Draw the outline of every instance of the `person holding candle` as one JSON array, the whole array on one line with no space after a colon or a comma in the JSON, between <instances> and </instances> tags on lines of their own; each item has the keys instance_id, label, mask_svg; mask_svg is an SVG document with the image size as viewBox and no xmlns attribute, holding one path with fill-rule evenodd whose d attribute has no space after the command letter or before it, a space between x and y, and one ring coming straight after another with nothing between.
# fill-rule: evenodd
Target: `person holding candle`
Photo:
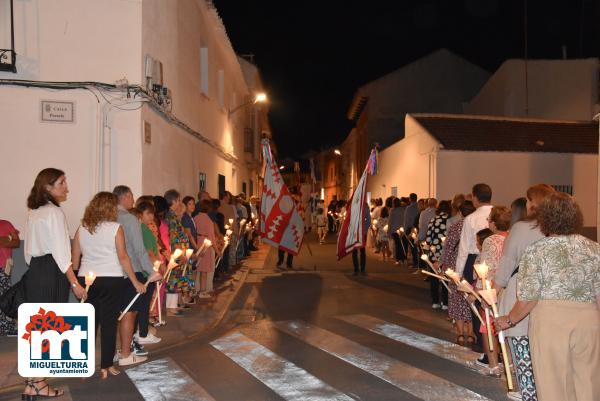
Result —
<instances>
[{"instance_id":1,"label":"person holding candle","mask_svg":"<svg viewBox=\"0 0 600 401\"><path fill-rule=\"evenodd\" d=\"M117 220L124 230L126 249L138 281L144 283L155 274L152 263L143 242L143 236L140 221L129 210L133 208L134 202L134 197L130 187L119 185L112 189L118 200L118 215ZM121 320L119 327L120 344L119 361L119 366L126 366L140 362L141 358L148 354L139 343L134 340L134 335L138 313L149 308L149 304L152 293L148 292L138 298ZM125 309L138 291L132 280L126 280L121 295L121 311Z\"/></svg>"},{"instance_id":2,"label":"person holding candle","mask_svg":"<svg viewBox=\"0 0 600 401\"><path fill-rule=\"evenodd\" d=\"M491 210L488 220L488 224L489 228L481 230L477 233L478 245L480 252L475 263L485 263L487 267L486 278L485 284L479 276L475 286L479 289L489 289L494 280L495 275L502 253L505 239L508 234L508 229L510 228L511 212L507 207L499 206L494 206ZM498 363L498 348L495 337L489 340L487 327L482 325L479 332L482 336L482 343L487 358L479 358L478 363L489 368L485 373L491 376L500 377L500 369ZM489 341L496 343L493 350L489 350ZM492 326L490 332L494 332Z\"/></svg>"},{"instance_id":3,"label":"person holding candle","mask_svg":"<svg viewBox=\"0 0 600 401\"><path fill-rule=\"evenodd\" d=\"M80 284L86 284L86 275L91 273L96 276L87 293L87 301L93 305L95 310L96 331L101 327L101 376L104 380L110 375L116 376L120 373L113 365L113 358L116 347L117 319L121 303L121 293L124 286L124 275L138 293L145 293L145 287L137 278L126 250L124 230L117 221L118 213L118 201L117 196L109 192L100 192L94 196L85 210L81 225L75 234L72 251L73 268L78 270L78 277ZM147 358L136 358L134 362L141 362Z\"/></svg>"},{"instance_id":4,"label":"person holding candle","mask_svg":"<svg viewBox=\"0 0 600 401\"><path fill-rule=\"evenodd\" d=\"M389 247L389 238L388 234L389 228L388 221L389 223L389 209L386 207L382 207L380 212L380 216L377 220L376 227L377 236L376 236L378 247L381 252L384 263L391 254Z\"/></svg>"},{"instance_id":5,"label":"person holding candle","mask_svg":"<svg viewBox=\"0 0 600 401\"><path fill-rule=\"evenodd\" d=\"M197 242L201 248L205 240L209 240L211 244L207 249L205 248L202 255L200 255L197 266L198 275L196 279L196 288L198 289L200 298L208 298L212 297L209 293L212 291L215 268L215 248L217 244L217 238L220 234L218 228L208 215L208 213L211 208L211 201L205 200L201 202L199 213L195 216L194 221L198 231L197 238Z\"/></svg>"},{"instance_id":6,"label":"person holding candle","mask_svg":"<svg viewBox=\"0 0 600 401\"><path fill-rule=\"evenodd\" d=\"M398 198L393 198L389 221L389 234L390 232L393 243L393 247L395 263L396 265L400 265L406 261L406 255L402 244L403 238L398 231L404 224L404 213L406 208L406 204L402 202L402 200Z\"/></svg>"},{"instance_id":7,"label":"person holding candle","mask_svg":"<svg viewBox=\"0 0 600 401\"><path fill-rule=\"evenodd\" d=\"M456 324L457 338L456 342L460 345L464 345L465 341L471 346L476 340L472 330L472 313L468 303L465 299L456 289L456 285L453 281L449 286L451 290L449 294L448 314L450 318L455 320ZM442 270L450 269L455 270L457 253L463 225L464 218L474 212L475 208L471 201L463 201L459 208L460 219L448 230L447 237L443 250L441 260Z\"/></svg>"},{"instance_id":8,"label":"person holding candle","mask_svg":"<svg viewBox=\"0 0 600 401\"><path fill-rule=\"evenodd\" d=\"M192 249L196 250L199 248L199 244L197 242L197 230L192 215L196 208L196 202L192 196L185 196L182 201L184 210L183 214L181 218L181 223L188 238Z\"/></svg>"},{"instance_id":9,"label":"person holding candle","mask_svg":"<svg viewBox=\"0 0 600 401\"><path fill-rule=\"evenodd\" d=\"M185 252L190 246L189 239L185 233L178 214L182 214L183 206L179 192L174 189L171 189L165 192L164 196L169 207L165 217L169 230L169 240L172 253L179 249ZM167 309L168 315L175 316L181 316L181 312L178 308L178 304L183 308L190 300L190 292L193 282L189 276L184 275L183 267L187 262L184 256L181 256L179 266L174 269L167 284Z\"/></svg>"},{"instance_id":10,"label":"person holding candle","mask_svg":"<svg viewBox=\"0 0 600 401\"><path fill-rule=\"evenodd\" d=\"M419 254L417 244L412 239L410 240L406 237L410 234L413 228L417 226L416 221L418 222L419 211L418 202L417 204L418 196L414 193L410 193L409 198L410 203L406 208L404 218L404 225L402 226L404 229L406 241L408 242L410 247L412 256L413 268L418 268L419 264Z\"/></svg>"},{"instance_id":11,"label":"person holding candle","mask_svg":"<svg viewBox=\"0 0 600 401\"><path fill-rule=\"evenodd\" d=\"M64 213L60 207L60 203L65 202L69 191L65 173L59 169L47 168L38 173L33 186L27 199L28 215L26 226L24 245L24 256L29 268L24 286L27 294L26 302L37 303L67 303L70 286L77 298L86 298L85 290L78 281L71 264L71 248L67 222ZM27 378L26 387L23 393L24 398L31 396L58 397L65 393L61 390L51 387L44 378Z\"/></svg>"},{"instance_id":12,"label":"person holding candle","mask_svg":"<svg viewBox=\"0 0 600 401\"><path fill-rule=\"evenodd\" d=\"M526 194L527 216L525 220L516 222L512 225L508 236L505 241L501 258L494 279L494 288L505 288L499 300L499 311L501 315L505 315L510 311L517 301L517 280L520 260L526 248L544 237L537 222L537 213L539 205L549 196L556 191L550 186L545 184L537 184L527 189ZM529 318L525 317L513 327L505 330L513 356L517 379L519 385L520 395L523 401L536 401L537 397L534 374L531 360L530 345L528 334Z\"/></svg>"},{"instance_id":13,"label":"person holding candle","mask_svg":"<svg viewBox=\"0 0 600 401\"><path fill-rule=\"evenodd\" d=\"M20 246L19 232L8 220L0 220L0 296L11 287L10 271L12 267L12 250ZM0 311L0 336L17 335L16 321Z\"/></svg>"},{"instance_id":14,"label":"person holding candle","mask_svg":"<svg viewBox=\"0 0 600 401\"><path fill-rule=\"evenodd\" d=\"M471 195L473 204L476 208L476 211L465 218L463 224L456 263L456 271L461 279L465 278L471 285L476 279L473 268L476 258L479 253L477 246L477 240L476 233L481 230L488 227L488 219L491 209L492 190L490 186L484 183L480 183L473 186ZM473 318L474 333L477 337L478 342L480 345L482 339L479 333L479 319Z\"/></svg>"},{"instance_id":15,"label":"person holding candle","mask_svg":"<svg viewBox=\"0 0 600 401\"><path fill-rule=\"evenodd\" d=\"M530 313L529 332L532 361L536 384L538 401L569 400L583 401L600 399L600 381L597 376L600 368L600 251L599 244L577 234L583 224L582 213L574 198L568 194L555 192L546 197L538 207L537 220L544 237L528 247L523 254L519 266L517 292L518 300L508 314L497 319L499 329L510 328Z\"/></svg>"},{"instance_id":16,"label":"person holding candle","mask_svg":"<svg viewBox=\"0 0 600 401\"><path fill-rule=\"evenodd\" d=\"M445 200L440 202L436 210L436 215L429 222L426 233L425 241L429 248L428 255L429 259L437 270L436 275L440 270L440 260L442 253L442 237L446 237L446 224L451 208L450 202ZM429 277L431 300L432 298L432 308L437 309L448 310L448 292L444 286L442 289L442 298L440 303L440 283L439 279L433 277Z\"/></svg>"},{"instance_id":17,"label":"person holding candle","mask_svg":"<svg viewBox=\"0 0 600 401\"><path fill-rule=\"evenodd\" d=\"M153 266L158 262L159 266L163 264L160 257L158 239L150 227L153 226L156 228L155 221L154 208L153 204L147 201L143 201L136 205L136 209L140 216L143 242ZM151 344L160 342L161 338L149 332L150 318L150 312L149 307L138 312L137 319L138 332L134 336L134 340L142 345L147 344ZM154 292L157 288L156 284L152 283L148 289L146 297L150 303Z\"/></svg>"}]
</instances>

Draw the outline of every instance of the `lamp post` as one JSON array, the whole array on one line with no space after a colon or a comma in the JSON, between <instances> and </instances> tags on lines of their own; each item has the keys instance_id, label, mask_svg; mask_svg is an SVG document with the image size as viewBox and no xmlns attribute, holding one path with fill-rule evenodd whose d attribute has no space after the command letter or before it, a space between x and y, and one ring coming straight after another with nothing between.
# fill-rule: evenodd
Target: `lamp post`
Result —
<instances>
[{"instance_id":1,"label":"lamp post","mask_svg":"<svg viewBox=\"0 0 600 401\"><path fill-rule=\"evenodd\" d=\"M234 109L230 110L228 114L229 118L238 110L251 104L264 103L268 101L267 95L266 94L261 92L262 93L257 93L254 98L254 99L237 106Z\"/></svg>"}]
</instances>

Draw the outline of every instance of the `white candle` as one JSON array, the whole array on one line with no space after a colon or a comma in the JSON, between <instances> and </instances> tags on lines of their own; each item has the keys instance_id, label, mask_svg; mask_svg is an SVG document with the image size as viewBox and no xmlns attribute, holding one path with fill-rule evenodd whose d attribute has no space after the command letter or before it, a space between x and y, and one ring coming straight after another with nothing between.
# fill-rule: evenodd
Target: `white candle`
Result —
<instances>
[{"instance_id":1,"label":"white candle","mask_svg":"<svg viewBox=\"0 0 600 401\"><path fill-rule=\"evenodd\" d=\"M171 258L176 260L182 256L184 252L180 249L176 249L173 253Z\"/></svg>"}]
</instances>

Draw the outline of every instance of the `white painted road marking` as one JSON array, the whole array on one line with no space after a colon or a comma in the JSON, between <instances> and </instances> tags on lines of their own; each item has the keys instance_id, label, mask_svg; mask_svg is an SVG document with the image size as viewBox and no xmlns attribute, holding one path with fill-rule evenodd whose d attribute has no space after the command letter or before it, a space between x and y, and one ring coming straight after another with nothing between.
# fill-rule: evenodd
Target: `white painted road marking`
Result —
<instances>
[{"instance_id":1,"label":"white painted road marking","mask_svg":"<svg viewBox=\"0 0 600 401\"><path fill-rule=\"evenodd\" d=\"M358 315L342 316L336 318L383 336L390 339L397 341L453 362L460 364L483 374L482 370L478 368L475 362L479 356L479 354L453 343L412 331L406 328L367 315L359 314Z\"/></svg>"},{"instance_id":2,"label":"white painted road marking","mask_svg":"<svg viewBox=\"0 0 600 401\"><path fill-rule=\"evenodd\" d=\"M147 401L216 401L205 390L188 375L170 358L165 358L150 362L125 370L126 373L142 396Z\"/></svg>"},{"instance_id":3,"label":"white painted road marking","mask_svg":"<svg viewBox=\"0 0 600 401\"><path fill-rule=\"evenodd\" d=\"M437 376L394 359L386 355L363 346L331 332L308 324L302 321L287 321L274 323L279 329L315 347L387 382L402 390L422 399L432 401L462 401L477 400L481 401L489 399L466 388L457 385Z\"/></svg>"},{"instance_id":4,"label":"white painted road marking","mask_svg":"<svg viewBox=\"0 0 600 401\"><path fill-rule=\"evenodd\" d=\"M275 354L268 349L240 333L236 332L211 342L211 345L223 353L252 375L280 396L289 401L327 401L331 400L348 401L353 401L353 398L341 393L303 369Z\"/></svg>"},{"instance_id":5,"label":"white painted road marking","mask_svg":"<svg viewBox=\"0 0 600 401\"><path fill-rule=\"evenodd\" d=\"M395 311L396 313L414 320L416 320L431 326L435 326L436 327L444 330L448 330L452 329L452 323L444 319L439 319L439 314L425 311L418 309L410 309L406 310ZM436 316L436 319L431 317Z\"/></svg>"}]
</instances>

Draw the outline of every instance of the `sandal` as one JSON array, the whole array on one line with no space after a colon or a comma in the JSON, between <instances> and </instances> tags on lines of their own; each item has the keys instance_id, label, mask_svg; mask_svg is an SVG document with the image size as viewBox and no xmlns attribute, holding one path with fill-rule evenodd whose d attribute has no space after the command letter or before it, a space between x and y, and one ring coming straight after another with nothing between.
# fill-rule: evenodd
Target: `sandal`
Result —
<instances>
[{"instance_id":1,"label":"sandal","mask_svg":"<svg viewBox=\"0 0 600 401\"><path fill-rule=\"evenodd\" d=\"M469 335L467 337L467 343L468 345L472 345L476 344L477 340L475 336Z\"/></svg>"},{"instance_id":2,"label":"sandal","mask_svg":"<svg viewBox=\"0 0 600 401\"><path fill-rule=\"evenodd\" d=\"M501 376L500 370L499 366L497 366L493 368L484 368L483 370L483 374L487 376L498 378L502 377Z\"/></svg>"},{"instance_id":3,"label":"sandal","mask_svg":"<svg viewBox=\"0 0 600 401\"><path fill-rule=\"evenodd\" d=\"M465 344L465 336L463 335L458 335L456 339L456 343L461 346L464 346ZM462 337L462 341L461 339Z\"/></svg>"},{"instance_id":4,"label":"sandal","mask_svg":"<svg viewBox=\"0 0 600 401\"><path fill-rule=\"evenodd\" d=\"M45 398L55 398L64 395L64 390L53 389L54 394L51 394L51 389L45 378L38 381L34 381L33 379L29 379L25 381L26 386L34 390L37 394L28 394L22 393L22 400L27 401L37 401L38 397ZM46 383L43 387L39 388L35 385L39 383ZM45 389L47 389L47 394L41 394L39 393Z\"/></svg>"},{"instance_id":5,"label":"sandal","mask_svg":"<svg viewBox=\"0 0 600 401\"><path fill-rule=\"evenodd\" d=\"M116 376L120 374L122 372L121 371L112 366L110 367L105 369L101 369L100 374L100 376L102 380L106 380L109 376Z\"/></svg>"}]
</instances>

